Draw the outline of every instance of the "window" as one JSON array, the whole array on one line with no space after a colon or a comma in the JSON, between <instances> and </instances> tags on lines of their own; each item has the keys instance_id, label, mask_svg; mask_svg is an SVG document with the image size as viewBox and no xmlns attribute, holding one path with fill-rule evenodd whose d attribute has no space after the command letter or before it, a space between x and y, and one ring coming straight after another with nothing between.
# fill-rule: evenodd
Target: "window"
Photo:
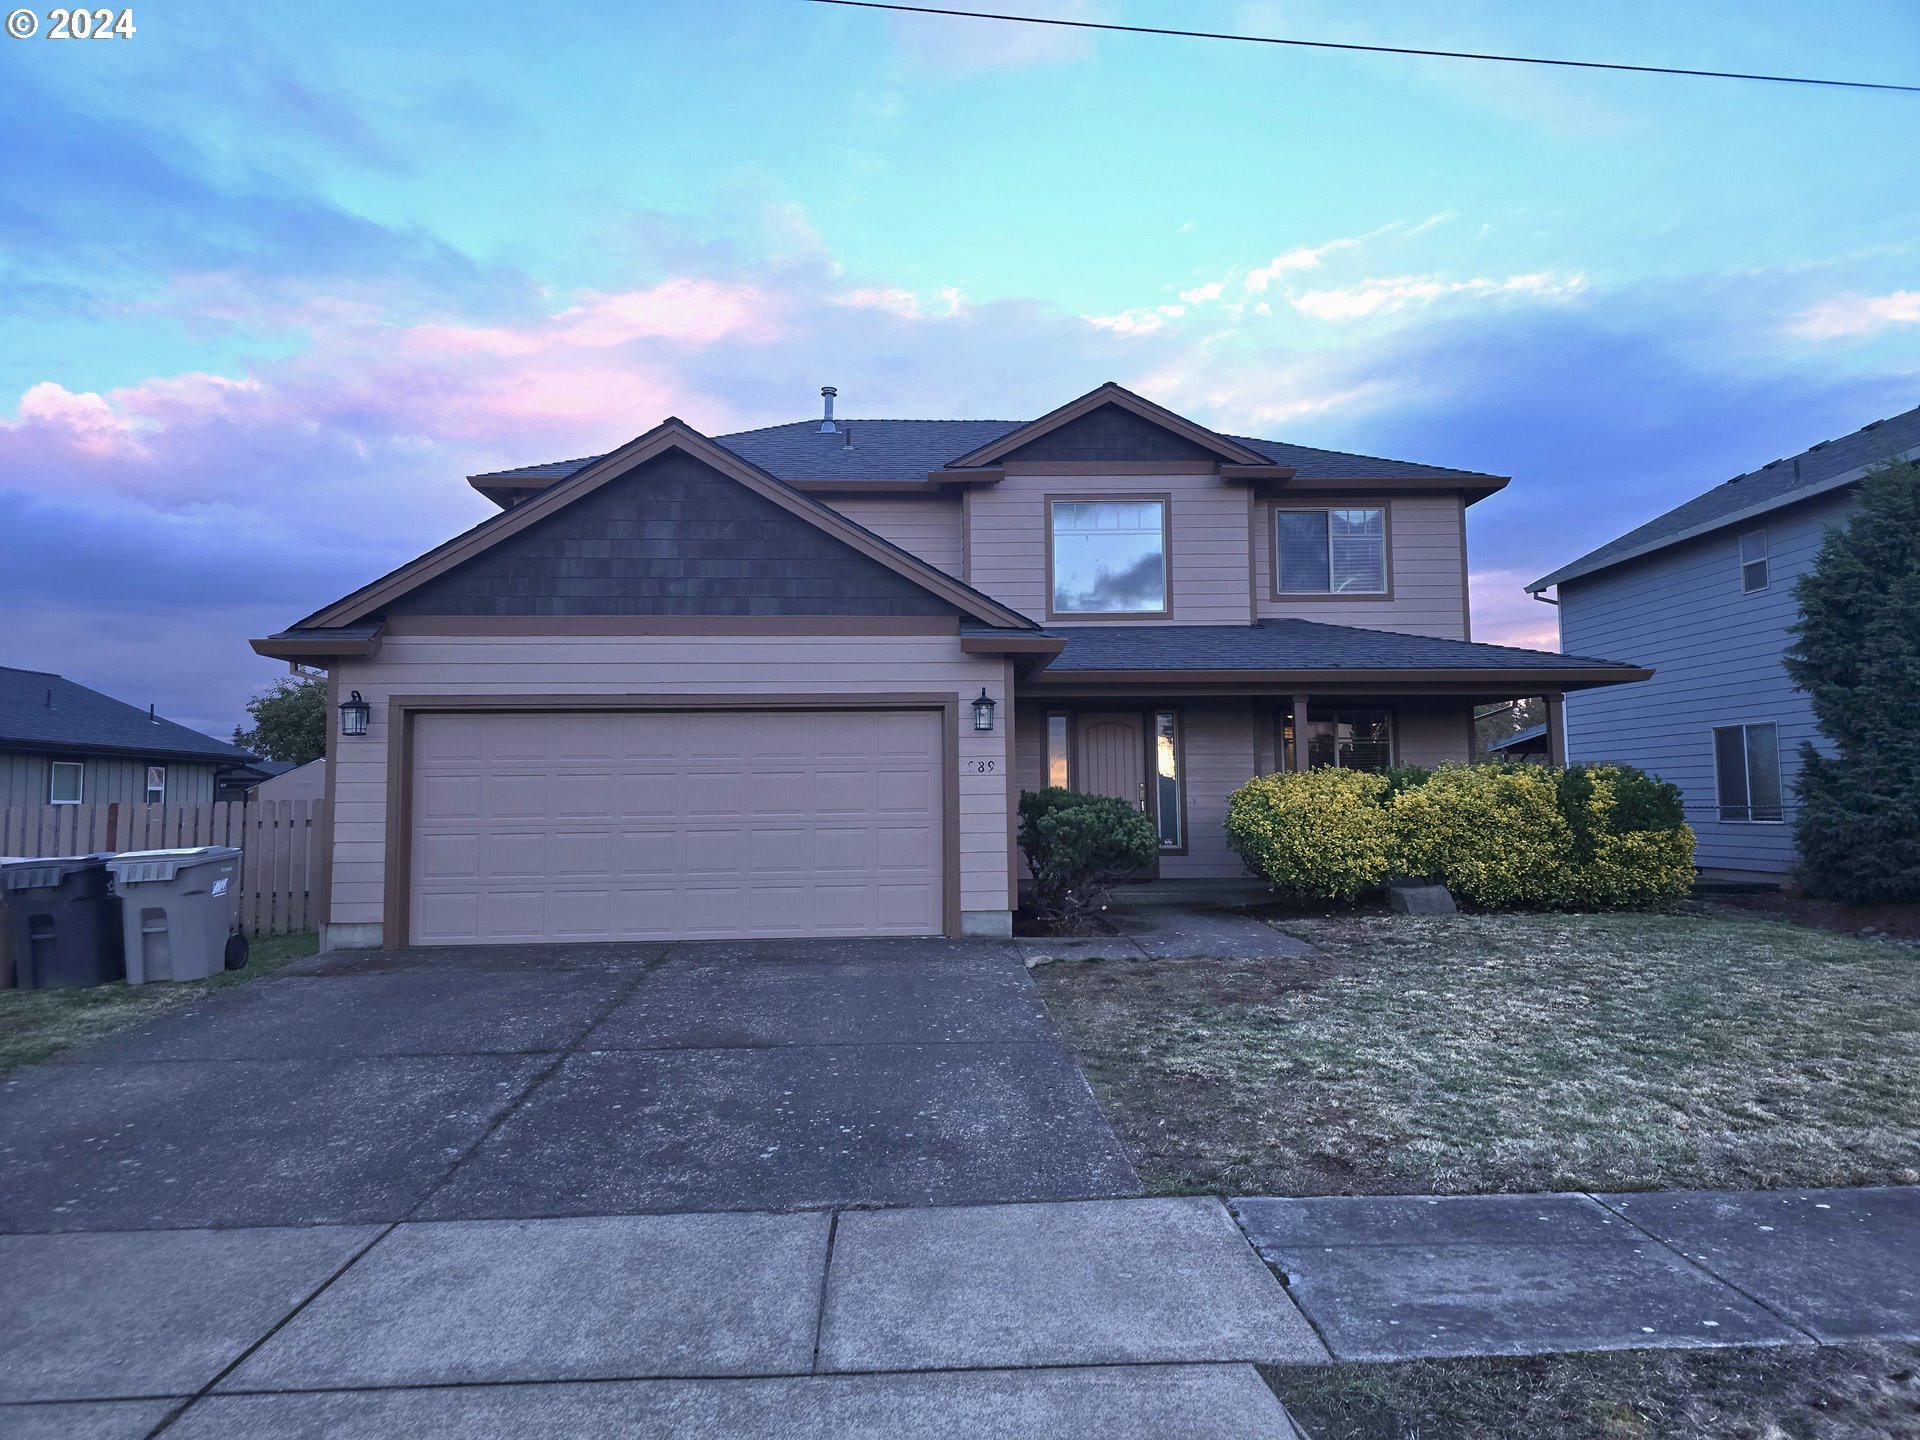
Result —
<instances>
[{"instance_id":1,"label":"window","mask_svg":"<svg viewBox=\"0 0 1920 1440\"><path fill-rule=\"evenodd\" d=\"M1174 712L1162 711L1154 716L1155 816L1161 850L1178 850L1183 847L1182 804L1180 789L1178 717Z\"/></svg>"},{"instance_id":2,"label":"window","mask_svg":"<svg viewBox=\"0 0 1920 1440\"><path fill-rule=\"evenodd\" d=\"M53 805L80 805L83 800L83 788L84 766L77 762L53 762L50 768L49 803Z\"/></svg>"},{"instance_id":3,"label":"window","mask_svg":"<svg viewBox=\"0 0 1920 1440\"><path fill-rule=\"evenodd\" d=\"M1070 775L1068 751L1069 739L1068 717L1063 714L1052 714L1047 717L1047 786L1057 788L1068 788Z\"/></svg>"},{"instance_id":4,"label":"window","mask_svg":"<svg viewBox=\"0 0 1920 1440\"><path fill-rule=\"evenodd\" d=\"M1783 821L1781 781L1776 724L1767 723L1717 727L1713 730L1719 818L1727 822L1778 823Z\"/></svg>"},{"instance_id":5,"label":"window","mask_svg":"<svg viewBox=\"0 0 1920 1440\"><path fill-rule=\"evenodd\" d=\"M1344 711L1323 715L1310 709L1306 727L1309 768L1327 766L1372 771L1386 770L1393 764L1390 715L1384 711Z\"/></svg>"},{"instance_id":6,"label":"window","mask_svg":"<svg viewBox=\"0 0 1920 1440\"><path fill-rule=\"evenodd\" d=\"M1767 533L1764 529L1743 534L1740 540L1740 574L1743 593L1752 593L1766 589L1769 584Z\"/></svg>"},{"instance_id":7,"label":"window","mask_svg":"<svg viewBox=\"0 0 1920 1440\"><path fill-rule=\"evenodd\" d=\"M145 803L152 805L165 803L166 768L162 766L147 766L146 778Z\"/></svg>"},{"instance_id":8,"label":"window","mask_svg":"<svg viewBox=\"0 0 1920 1440\"><path fill-rule=\"evenodd\" d=\"M1165 614L1169 606L1166 552L1167 503L1163 500L1061 500L1050 503L1052 612L1063 615Z\"/></svg>"},{"instance_id":9,"label":"window","mask_svg":"<svg viewBox=\"0 0 1920 1440\"><path fill-rule=\"evenodd\" d=\"M1385 508L1315 510L1283 509L1275 510L1275 590L1281 595L1384 595L1389 592Z\"/></svg>"}]
</instances>

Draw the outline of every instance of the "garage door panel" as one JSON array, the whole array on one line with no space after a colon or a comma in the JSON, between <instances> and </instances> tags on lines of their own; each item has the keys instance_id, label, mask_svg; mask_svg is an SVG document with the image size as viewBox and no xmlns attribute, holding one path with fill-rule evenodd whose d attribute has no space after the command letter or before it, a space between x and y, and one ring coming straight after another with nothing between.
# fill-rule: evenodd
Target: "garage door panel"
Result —
<instances>
[{"instance_id":1,"label":"garage door panel","mask_svg":"<svg viewBox=\"0 0 1920 1440\"><path fill-rule=\"evenodd\" d=\"M942 743L939 711L720 712L583 712L423 715L416 720L413 757L412 938L421 943L938 933L942 927Z\"/></svg>"}]
</instances>

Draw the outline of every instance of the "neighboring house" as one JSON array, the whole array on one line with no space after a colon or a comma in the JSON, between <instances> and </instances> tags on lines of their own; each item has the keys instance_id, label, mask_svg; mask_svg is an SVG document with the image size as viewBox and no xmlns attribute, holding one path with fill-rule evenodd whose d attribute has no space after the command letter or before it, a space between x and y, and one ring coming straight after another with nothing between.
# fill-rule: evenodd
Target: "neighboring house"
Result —
<instances>
[{"instance_id":1,"label":"neighboring house","mask_svg":"<svg viewBox=\"0 0 1920 1440\"><path fill-rule=\"evenodd\" d=\"M215 796L218 801L245 801L251 797L260 785L295 768L291 763L260 759L256 759L247 764L223 773L218 779Z\"/></svg>"},{"instance_id":2,"label":"neighboring house","mask_svg":"<svg viewBox=\"0 0 1920 1440\"><path fill-rule=\"evenodd\" d=\"M1536 595L1556 586L1562 647L1632 655L1658 672L1648 685L1582 694L1567 703L1567 747L1572 759L1621 761L1644 768L1681 786L1701 868L1784 873L1796 862L1791 828L1800 743L1820 741L1808 698L1789 681L1781 662L1798 614L1793 585L1811 567L1828 527L1844 522L1854 507L1853 487L1870 466L1892 459L1920 457L1920 409L1914 409L1727 481L1526 587Z\"/></svg>"},{"instance_id":3,"label":"neighboring house","mask_svg":"<svg viewBox=\"0 0 1920 1440\"><path fill-rule=\"evenodd\" d=\"M1534 760L1544 763L1551 761L1551 739L1548 725L1543 723L1524 728L1510 735L1489 743L1487 748L1490 756L1497 758Z\"/></svg>"},{"instance_id":4,"label":"neighboring house","mask_svg":"<svg viewBox=\"0 0 1920 1440\"><path fill-rule=\"evenodd\" d=\"M1469 641L1464 509L1507 484L1500 477L1219 434L1109 384L1035 421L831 421L810 420L710 439L674 418L608 455L472 477L505 512L254 646L261 654L328 667L331 704L365 704L366 733L330 737L328 945L809 935L1008 933L1021 868L1015 841L1018 793L1052 783L1121 797L1149 814L1161 838L1158 876L1197 880L1243 875L1222 834L1228 794L1255 773L1311 764L1364 766L1468 759L1476 704L1644 679L1644 668Z\"/></svg>"},{"instance_id":5,"label":"neighboring house","mask_svg":"<svg viewBox=\"0 0 1920 1440\"><path fill-rule=\"evenodd\" d=\"M0 667L0 806L203 803L214 800L217 776L253 761L245 751L50 673Z\"/></svg>"},{"instance_id":6,"label":"neighboring house","mask_svg":"<svg viewBox=\"0 0 1920 1440\"><path fill-rule=\"evenodd\" d=\"M321 758L296 766L277 763L277 772L254 788L251 797L254 801L265 803L314 801L324 798L327 761Z\"/></svg>"}]
</instances>

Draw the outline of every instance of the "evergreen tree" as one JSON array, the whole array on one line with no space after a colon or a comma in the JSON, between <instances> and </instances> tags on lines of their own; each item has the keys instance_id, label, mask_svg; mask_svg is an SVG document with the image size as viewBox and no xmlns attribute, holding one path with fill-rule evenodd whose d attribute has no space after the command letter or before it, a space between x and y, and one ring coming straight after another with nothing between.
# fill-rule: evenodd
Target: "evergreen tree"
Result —
<instances>
[{"instance_id":1,"label":"evergreen tree","mask_svg":"<svg viewBox=\"0 0 1920 1440\"><path fill-rule=\"evenodd\" d=\"M1807 887L1815 894L1855 904L1920 901L1920 465L1892 462L1871 471L1858 485L1858 507L1846 524L1829 531L1812 569L1795 587L1801 614L1784 662L1788 674L1808 696L1830 754L1803 743L1795 831Z\"/></svg>"}]
</instances>

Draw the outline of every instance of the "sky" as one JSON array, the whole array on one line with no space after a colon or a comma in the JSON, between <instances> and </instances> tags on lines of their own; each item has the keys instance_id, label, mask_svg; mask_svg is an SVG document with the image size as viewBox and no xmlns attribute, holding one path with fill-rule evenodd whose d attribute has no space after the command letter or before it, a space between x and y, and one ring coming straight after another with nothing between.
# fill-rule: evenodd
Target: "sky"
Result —
<instances>
[{"instance_id":1,"label":"sky","mask_svg":"<svg viewBox=\"0 0 1920 1440\"><path fill-rule=\"evenodd\" d=\"M828 383L847 417L1028 418L1112 379L1217 429L1514 476L1469 514L1476 638L1552 647L1553 615L1523 584L1714 483L1920 401L1920 96L1300 50L871 12L786 0L277 5L136 3L132 38L0 41L0 664L47 669L222 736L284 665L254 657L245 642L283 627L490 513L466 474L607 450L674 413L708 434L812 416ZM1920 83L1920 9L1908 1L1635 0L1581 8L1476 0L1416 8L1373 0L1000 0L999 10L1313 39Z\"/></svg>"}]
</instances>

